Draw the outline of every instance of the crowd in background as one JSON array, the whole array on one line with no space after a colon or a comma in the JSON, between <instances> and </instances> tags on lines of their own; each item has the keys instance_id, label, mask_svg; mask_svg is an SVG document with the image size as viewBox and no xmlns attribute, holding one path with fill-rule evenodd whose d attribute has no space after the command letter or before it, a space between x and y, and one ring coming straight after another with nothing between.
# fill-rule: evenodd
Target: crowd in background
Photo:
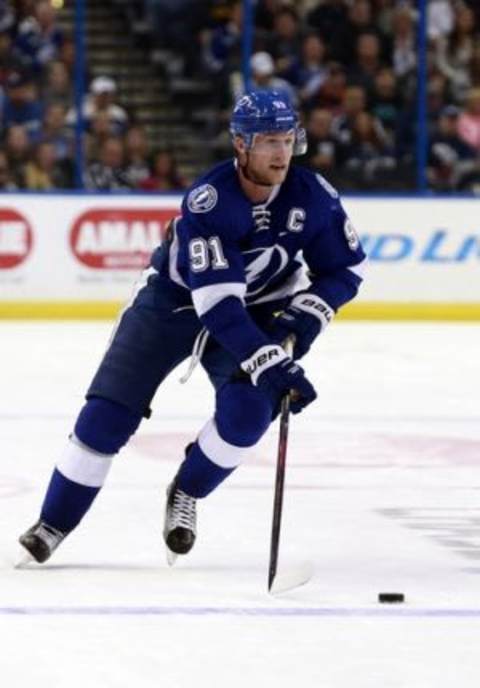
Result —
<instances>
[{"instance_id":1,"label":"crowd in background","mask_svg":"<svg viewBox=\"0 0 480 688\"><path fill-rule=\"evenodd\" d=\"M417 98L417 40L418 18L415 3L404 0L328 0L286 3L279 0L259 0L256 13L254 51L251 61L252 81L255 87L280 89L286 91L299 108L308 133L309 150L302 162L323 173L332 182L347 190L393 189L414 189L416 184L416 141L418 133ZM440 191L480 189L480 2L476 0L428 0L428 11L428 181L430 188ZM217 83L218 109L227 115L230 104L240 89L241 34L243 21L241 3L234 3L228 23L208 29L202 34L203 67ZM216 141L220 158L226 154L229 141L219 130Z\"/></svg>"},{"instance_id":2,"label":"crowd in background","mask_svg":"<svg viewBox=\"0 0 480 688\"><path fill-rule=\"evenodd\" d=\"M321 172L329 181L345 190L414 189L416 184L417 92L417 3L398 0L256 0L252 63L252 87L286 91L300 112L308 134L309 152L297 161ZM2 190L72 188L75 181L74 156L76 114L73 101L74 41L59 28L50 0L0 0L0 186ZM428 186L436 191L480 190L480 2L476 0L428 0ZM215 114L208 125L206 146L216 160L231 155L227 124L232 103L241 91L242 2L222 0L134 0L127 4L136 18L143 18L152 28L154 44L169 56L168 62L177 74L207 81L211 86L210 104ZM137 189L150 191L183 188L190 181L179 175L173 154L166 145L154 150L144 130L123 106L115 81L109 75L88 79L88 92L82 109L86 128L84 185L90 189Z\"/></svg>"},{"instance_id":3,"label":"crowd in background","mask_svg":"<svg viewBox=\"0 0 480 688\"><path fill-rule=\"evenodd\" d=\"M75 127L77 118L74 103L74 76L75 46L72 36L64 34L57 24L55 10L49 0L23 0L8 2L0 0L0 191L70 189L75 187ZM152 148L142 127L135 122L121 105L121 96L112 77L100 76L89 80L89 85L83 108L85 168L82 181L85 188L98 190L135 189L150 191L183 188L187 183L178 173L173 155L166 147Z\"/></svg>"}]
</instances>

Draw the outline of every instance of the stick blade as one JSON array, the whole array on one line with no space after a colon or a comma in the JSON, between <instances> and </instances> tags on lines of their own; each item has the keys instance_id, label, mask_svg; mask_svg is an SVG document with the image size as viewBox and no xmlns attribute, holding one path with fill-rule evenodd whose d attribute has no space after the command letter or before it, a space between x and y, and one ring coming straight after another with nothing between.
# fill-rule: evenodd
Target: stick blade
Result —
<instances>
[{"instance_id":1,"label":"stick blade","mask_svg":"<svg viewBox=\"0 0 480 688\"><path fill-rule=\"evenodd\" d=\"M282 572L278 572L269 583L268 591L271 595L275 595L284 593L306 584L313 576L314 572L313 564L310 562L303 562Z\"/></svg>"}]
</instances>

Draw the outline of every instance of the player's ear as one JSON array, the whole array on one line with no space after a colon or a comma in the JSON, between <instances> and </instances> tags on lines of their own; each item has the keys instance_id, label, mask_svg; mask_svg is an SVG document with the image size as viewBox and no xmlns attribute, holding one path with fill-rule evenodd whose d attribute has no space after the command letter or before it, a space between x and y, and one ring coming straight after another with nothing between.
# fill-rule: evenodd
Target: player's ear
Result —
<instances>
[{"instance_id":1,"label":"player's ear","mask_svg":"<svg viewBox=\"0 0 480 688\"><path fill-rule=\"evenodd\" d=\"M233 140L233 144L234 150L237 156L243 154L247 152L247 148L246 144L244 140L241 136L234 136Z\"/></svg>"}]
</instances>

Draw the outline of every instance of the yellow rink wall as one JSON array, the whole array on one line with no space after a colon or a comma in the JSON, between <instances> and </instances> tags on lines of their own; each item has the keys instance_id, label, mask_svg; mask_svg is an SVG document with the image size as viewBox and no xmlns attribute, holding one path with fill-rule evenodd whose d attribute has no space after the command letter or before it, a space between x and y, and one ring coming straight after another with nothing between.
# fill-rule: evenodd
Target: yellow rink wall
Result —
<instances>
[{"instance_id":1,"label":"yellow rink wall","mask_svg":"<svg viewBox=\"0 0 480 688\"><path fill-rule=\"evenodd\" d=\"M160 241L168 221L179 212L181 195L73 195L9 194L0 196L0 319L113 319L129 298L133 287L151 252ZM480 198L361 198L347 197L343 202L369 257L369 268L358 299L342 309L339 318L357 320L480 320Z\"/></svg>"}]
</instances>

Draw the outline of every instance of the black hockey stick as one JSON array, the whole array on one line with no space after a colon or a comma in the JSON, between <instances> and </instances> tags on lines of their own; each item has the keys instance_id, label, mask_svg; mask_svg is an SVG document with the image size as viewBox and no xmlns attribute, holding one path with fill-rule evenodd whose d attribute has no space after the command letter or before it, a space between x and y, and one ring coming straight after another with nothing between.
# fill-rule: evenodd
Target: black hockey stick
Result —
<instances>
[{"instance_id":1,"label":"black hockey stick","mask_svg":"<svg viewBox=\"0 0 480 688\"><path fill-rule=\"evenodd\" d=\"M290 409L290 392L282 399L280 416L279 435L276 470L272 524L270 547L270 554L268 576L268 592L273 593L283 592L303 584L309 580L312 574L312 568L310 564L305 564L281 576L278 575L278 561L283 503L289 425ZM293 352L294 338L289 338L286 342L284 348L290 357Z\"/></svg>"},{"instance_id":2,"label":"black hockey stick","mask_svg":"<svg viewBox=\"0 0 480 688\"><path fill-rule=\"evenodd\" d=\"M290 394L287 394L282 400L280 418L278 450L277 457L275 483L272 525L270 547L270 555L268 577L268 589L270 593L277 573L281 524L283 506L283 501L288 438L290 407Z\"/></svg>"}]
</instances>

